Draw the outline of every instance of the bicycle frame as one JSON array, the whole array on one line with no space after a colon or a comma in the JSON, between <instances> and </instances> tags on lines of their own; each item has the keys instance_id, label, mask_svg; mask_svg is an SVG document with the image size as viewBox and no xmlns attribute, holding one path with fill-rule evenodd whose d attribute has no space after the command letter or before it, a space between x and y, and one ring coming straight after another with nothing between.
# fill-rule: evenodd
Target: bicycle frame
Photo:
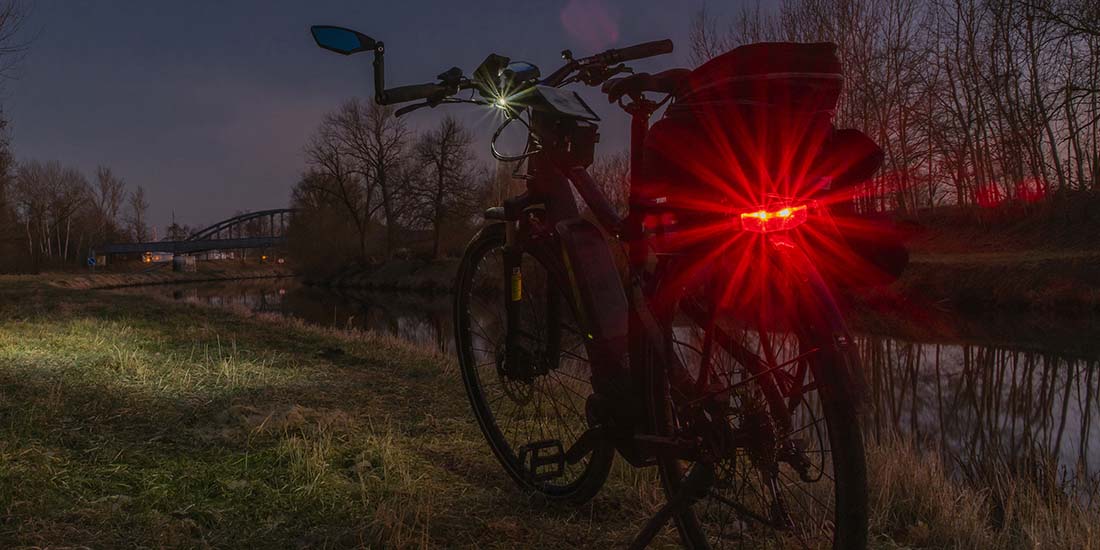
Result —
<instances>
[{"instance_id":1,"label":"bicycle frame","mask_svg":"<svg viewBox=\"0 0 1100 550\"><path fill-rule=\"evenodd\" d=\"M646 243L631 231L636 215L632 210L624 220L619 218L586 169L586 154L577 152L569 135L578 123L563 120L544 114L532 113L532 132L543 137L542 150L530 157L524 193L504 201L502 221L507 224L505 254L505 276L515 285L523 285L520 261L522 252L538 254L548 268L557 271L558 280L567 282L565 293L583 326L593 370L592 383L599 402L596 414L619 435L619 452L633 462L644 462L645 458L625 444L625 439L638 428L645 412L638 366L630 364L629 357L640 357L646 343L660 337L646 302L638 271L647 254ZM642 147L649 127L649 118L659 104L640 98L627 108L632 117L631 148L631 197L640 168ZM575 188L604 231L627 245L629 272L625 282L613 258L609 243L603 233L592 223L582 218L569 184ZM513 287L507 305L510 338L514 339L524 303L518 299L520 293ZM537 207L543 217L537 220L524 214ZM507 341L506 350L518 349L514 341Z\"/></svg>"},{"instance_id":2,"label":"bicycle frame","mask_svg":"<svg viewBox=\"0 0 1100 550\"><path fill-rule=\"evenodd\" d=\"M503 219L508 225L505 250L506 279L521 284L520 258L523 252L535 254L567 284L565 293L583 326L592 367L592 383L596 398L594 409L597 423L607 428L621 455L636 466L647 465L655 452L692 453L671 441L646 441L641 449L634 435L644 432L645 404L643 382L651 365L629 359L653 354L663 362L676 361L674 354L666 353L661 321L664 315L651 309L651 299L656 289L643 276L652 253L652 243L641 233L641 219L649 212L636 201L642 165L642 154L651 116L660 104L640 96L624 106L631 118L629 213L621 220L585 168L591 154L576 149L569 137L577 123L538 113L532 113L532 132L542 137L543 150L530 157L526 191L505 201ZM786 239L767 237L775 256L784 256L805 268L810 261ZM614 261L605 232L626 246L628 272L625 279ZM515 298L508 300L508 339L516 338L523 302ZM582 218L569 184L575 188L603 230ZM768 395L769 399L797 403L799 391L791 395ZM693 320L703 326L713 313L697 312ZM544 217L535 221L523 214L536 207ZM749 350L729 350L745 359L753 356ZM768 370L762 365L754 365L749 369L763 376ZM506 346L508 353L521 347L509 340ZM817 317L820 312L806 311L799 315ZM510 356L512 364L522 363L522 358Z\"/></svg>"},{"instance_id":3,"label":"bicycle frame","mask_svg":"<svg viewBox=\"0 0 1100 550\"><path fill-rule=\"evenodd\" d=\"M792 435L789 416L806 390L832 386L832 378L822 385L822 375L840 374L840 386L849 383L846 362L831 360L849 352L849 341L828 288L805 251L784 232L806 222L813 206L773 194L749 211L733 212L719 199L713 212L684 212L688 227L717 215L719 224L741 220L740 229L758 235L766 267L790 274L822 308L817 312L798 303L781 311L800 326L798 356L780 364L771 350L766 297L745 301L751 311L744 315L710 299L715 276L727 274L722 262L709 262L727 247L696 260L694 248L669 246L647 234L647 216L682 213L681 207L667 208L667 199L642 199L643 150L652 114L663 104L647 100L641 88L672 94L676 78L611 82L611 76L632 71L622 63L672 52L671 40L649 42L575 59L568 50L561 54L567 63L543 80L529 63L512 72L508 58L491 54L469 79L457 67L440 74L437 82L384 89L383 44L353 30L319 25L310 30L320 47L345 55L371 50L375 56L375 100L382 105L420 101L397 110L395 116L446 103L471 103L501 108L511 122L528 112L529 142L522 156L507 158L492 150L499 160L527 159L526 190L485 213L494 224L474 240L459 270L460 291L456 296L456 323L463 377L476 416L498 460L519 484L557 498L588 500L606 479L614 450L635 467L658 464L670 498L636 537L631 548L643 548L674 515L693 506L716 480L715 460L741 448L759 448L759 466L774 497L768 517L732 506L766 526L785 530L790 521L778 492L778 463L789 462L804 480L809 464L796 440L776 440ZM562 354L560 323L547 323L546 348L530 351L524 344L524 301L522 259L528 253L550 272L551 291L560 286L566 306L552 293L546 295L546 318L556 321L560 307L572 307L591 366L591 394L587 394L583 413L572 411L585 429L566 450L560 438L529 441L515 449L500 432L482 392L478 366L470 365L470 335L459 318L477 271L473 271L489 249L499 247L503 231L503 277L506 284L504 350L494 340L492 352L498 375L527 381L555 367ZM593 160L598 117L574 94L556 89L575 82L604 86L610 97L631 99L621 106L631 115L629 213L621 219L587 171ZM742 342L721 336L721 346L744 370L742 379L716 390L708 382L714 334L727 331L715 321L728 312L754 326L768 357L760 358ZM852 409L826 408L848 428L841 447L852 460L844 471L857 491L865 479L862 446ZM680 318L706 329L695 382L672 349L683 344L673 333ZM751 421L735 427L712 419L725 417L728 407L714 402L732 397L731 391L745 384L758 384L767 407L743 406L738 414ZM857 519L835 537L839 548L866 540L865 494L847 500ZM563 475L566 461L574 466L591 454L583 475L568 486L542 487L534 483ZM627 272L625 279L613 255L607 235L626 247ZM571 184L599 225L582 218ZM853 394L826 390L822 394L838 401ZM820 362L803 359L819 350L831 356ZM694 463L687 472L679 472L680 459ZM475 92L481 97L455 98L463 90ZM802 386L807 370L813 370L814 382ZM794 363L798 371L792 374L779 370ZM556 465L557 470L540 473L540 468ZM728 258L758 262L761 257ZM704 535L696 524L692 537Z\"/></svg>"}]
</instances>

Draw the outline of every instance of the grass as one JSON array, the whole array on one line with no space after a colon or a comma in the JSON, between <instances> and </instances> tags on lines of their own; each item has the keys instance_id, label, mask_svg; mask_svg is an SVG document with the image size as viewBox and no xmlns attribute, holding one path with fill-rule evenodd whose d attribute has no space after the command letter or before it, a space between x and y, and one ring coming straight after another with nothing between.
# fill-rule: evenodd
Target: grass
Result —
<instances>
[{"instance_id":1,"label":"grass","mask_svg":"<svg viewBox=\"0 0 1100 550\"><path fill-rule=\"evenodd\" d=\"M932 452L918 452L906 441L892 439L868 447L872 509L871 522L877 545L964 549L1013 548L1089 549L1100 548L1100 513L1067 496L1053 480L1016 477L1008 474L1005 468L993 468L980 478L964 484L949 478L941 461Z\"/></svg>"},{"instance_id":2,"label":"grass","mask_svg":"<svg viewBox=\"0 0 1100 550\"><path fill-rule=\"evenodd\" d=\"M549 507L522 495L501 475L473 421L452 361L386 336L329 331L283 320L121 294L60 289L23 278L2 278L0 290L0 547L332 547L474 545L485 547L623 545L658 499L651 483L640 493L630 472L619 471L607 492L581 509Z\"/></svg>"},{"instance_id":3,"label":"grass","mask_svg":"<svg viewBox=\"0 0 1100 550\"><path fill-rule=\"evenodd\" d=\"M170 262L166 263L145 264L134 261L119 261L103 267L98 267L94 272L84 267L40 274L40 278L49 281L58 286L77 289L111 288L141 285L164 284L257 278L267 278L288 277L294 275L290 265L273 263L260 263L256 258L245 261L237 260L210 260L197 262L197 272L175 272Z\"/></svg>"},{"instance_id":4,"label":"grass","mask_svg":"<svg viewBox=\"0 0 1100 550\"><path fill-rule=\"evenodd\" d=\"M26 278L0 278L0 547L320 548L477 546L488 547L623 547L663 499L652 470L633 470L618 463L606 488L593 502L578 508L551 506L523 495L499 472L470 414L453 360L385 336L322 329L287 320L114 293L57 288ZM935 461L896 441L871 448L875 547L1097 547L1096 514L1006 477L1000 487L974 489L949 481ZM674 546L678 539L668 530L656 546Z\"/></svg>"}]
</instances>

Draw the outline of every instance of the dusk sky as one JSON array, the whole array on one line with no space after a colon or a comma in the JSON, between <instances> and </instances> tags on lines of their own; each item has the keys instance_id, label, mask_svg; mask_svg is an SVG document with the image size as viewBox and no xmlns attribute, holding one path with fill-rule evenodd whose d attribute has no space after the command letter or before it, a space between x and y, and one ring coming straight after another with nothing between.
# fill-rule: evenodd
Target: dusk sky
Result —
<instances>
[{"instance_id":1,"label":"dusk sky","mask_svg":"<svg viewBox=\"0 0 1100 550\"><path fill-rule=\"evenodd\" d=\"M163 229L174 213L178 222L197 225L218 221L238 211L286 207L290 189L304 168L303 146L323 114L354 94L370 98L370 53L346 58L317 49L307 32L310 24L332 24L352 27L387 43L387 85L423 83L453 65L468 73L490 52L537 63L546 75L559 65L559 50L569 47L579 56L604 48L666 38L676 42L676 53L635 64L636 68L653 70L686 65L689 21L703 1L571 0L528 2L311 1L185 2L38 0L32 3L23 34L32 40L17 79L4 83L1 100L10 123L13 149L18 159L57 160L92 175L97 164L108 165L132 187L142 184L147 189L152 223ZM601 152L625 149L628 130L625 115L588 92L589 101L603 118ZM449 107L483 137L492 132L491 120L473 106ZM407 118L412 127L430 127L445 109L421 110ZM476 144L488 160L486 138Z\"/></svg>"}]
</instances>

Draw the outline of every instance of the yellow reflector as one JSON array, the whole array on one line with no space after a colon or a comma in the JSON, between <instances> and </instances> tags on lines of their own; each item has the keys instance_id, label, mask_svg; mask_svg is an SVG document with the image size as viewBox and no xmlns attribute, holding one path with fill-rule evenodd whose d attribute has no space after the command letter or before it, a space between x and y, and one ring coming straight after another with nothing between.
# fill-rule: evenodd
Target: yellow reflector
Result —
<instances>
[{"instance_id":1,"label":"yellow reflector","mask_svg":"<svg viewBox=\"0 0 1100 550\"><path fill-rule=\"evenodd\" d=\"M520 301L522 298L522 275L521 270L518 266L512 269L511 282L511 301Z\"/></svg>"}]
</instances>

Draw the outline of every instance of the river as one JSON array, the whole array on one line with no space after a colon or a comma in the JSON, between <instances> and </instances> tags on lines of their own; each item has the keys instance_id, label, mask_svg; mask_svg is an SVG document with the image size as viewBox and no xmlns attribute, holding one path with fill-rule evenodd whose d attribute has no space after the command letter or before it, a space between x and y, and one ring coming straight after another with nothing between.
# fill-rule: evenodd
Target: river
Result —
<instances>
[{"instance_id":1,"label":"river","mask_svg":"<svg viewBox=\"0 0 1100 550\"><path fill-rule=\"evenodd\" d=\"M865 427L869 437L888 437L903 433L919 446L939 448L957 475L980 478L1002 469L1056 477L1065 490L1090 500L1100 494L1100 421L1100 353L1095 322L1065 319L1028 319L1027 324L1001 318L962 322L944 329L942 319L936 321L937 330L912 330L912 323L856 323L855 335L870 384ZM290 278L140 287L125 291L296 317L313 324L381 331L448 354L454 350L449 297L393 293L341 292L304 286Z\"/></svg>"}]
</instances>

